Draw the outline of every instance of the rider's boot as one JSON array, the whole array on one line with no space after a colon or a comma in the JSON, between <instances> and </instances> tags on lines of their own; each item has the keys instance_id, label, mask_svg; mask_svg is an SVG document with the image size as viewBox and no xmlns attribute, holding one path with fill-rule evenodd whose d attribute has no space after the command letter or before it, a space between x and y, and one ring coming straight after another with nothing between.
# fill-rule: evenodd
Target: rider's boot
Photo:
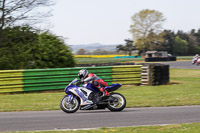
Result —
<instances>
[{"instance_id":1,"label":"rider's boot","mask_svg":"<svg viewBox=\"0 0 200 133\"><path fill-rule=\"evenodd\" d=\"M99 89L100 91L101 93L102 91L102 97L107 96L109 96L109 94L103 87Z\"/></svg>"}]
</instances>

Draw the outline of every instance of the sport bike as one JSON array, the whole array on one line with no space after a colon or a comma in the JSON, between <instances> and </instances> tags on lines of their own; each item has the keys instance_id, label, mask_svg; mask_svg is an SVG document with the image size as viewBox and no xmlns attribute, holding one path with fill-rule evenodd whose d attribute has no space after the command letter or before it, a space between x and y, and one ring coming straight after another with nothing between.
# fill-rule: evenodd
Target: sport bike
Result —
<instances>
[{"instance_id":1,"label":"sport bike","mask_svg":"<svg viewBox=\"0 0 200 133\"><path fill-rule=\"evenodd\" d=\"M63 111L67 113L73 113L77 111L78 109L83 110L89 110L104 109L108 108L111 111L121 111L125 108L126 104L126 100L124 96L122 94L116 93L113 92L114 91L120 88L123 85L116 83L118 84L113 84L110 86L105 87L105 88L108 92L112 92L109 94L109 96L102 96L101 92L90 83L84 84L80 87L80 82L78 79L74 79L64 90L66 94L62 99L60 103L60 106Z\"/></svg>"}]
</instances>

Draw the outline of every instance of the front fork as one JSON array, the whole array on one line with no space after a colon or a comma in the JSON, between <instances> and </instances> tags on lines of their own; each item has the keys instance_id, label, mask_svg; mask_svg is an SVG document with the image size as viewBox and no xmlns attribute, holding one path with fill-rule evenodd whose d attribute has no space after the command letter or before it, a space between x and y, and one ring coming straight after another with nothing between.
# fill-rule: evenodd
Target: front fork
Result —
<instances>
[{"instance_id":1,"label":"front fork","mask_svg":"<svg viewBox=\"0 0 200 133\"><path fill-rule=\"evenodd\" d=\"M70 98L68 98L68 103L72 103L70 102L74 100L73 99L77 97L76 95L68 94L66 95Z\"/></svg>"}]
</instances>

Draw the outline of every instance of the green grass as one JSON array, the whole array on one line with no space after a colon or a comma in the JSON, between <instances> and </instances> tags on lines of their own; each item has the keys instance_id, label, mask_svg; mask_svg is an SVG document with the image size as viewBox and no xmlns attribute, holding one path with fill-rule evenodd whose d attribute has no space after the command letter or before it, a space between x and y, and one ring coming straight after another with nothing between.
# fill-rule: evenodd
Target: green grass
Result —
<instances>
[{"instance_id":1,"label":"green grass","mask_svg":"<svg viewBox=\"0 0 200 133\"><path fill-rule=\"evenodd\" d=\"M161 126L146 126L130 127L126 127L106 128L102 128L98 129L88 130L66 131L38 131L36 132L39 133L199 133L200 131L200 123L192 123L190 124L177 124ZM35 133L36 131L26 131L24 132L6 132L9 133Z\"/></svg>"},{"instance_id":2,"label":"green grass","mask_svg":"<svg viewBox=\"0 0 200 133\"><path fill-rule=\"evenodd\" d=\"M177 56L178 61L179 59L182 60L192 60L193 56Z\"/></svg>"},{"instance_id":3,"label":"green grass","mask_svg":"<svg viewBox=\"0 0 200 133\"><path fill-rule=\"evenodd\" d=\"M119 92L123 93L125 95L128 104L127 107L139 107L143 106L147 107L160 106L172 106L193 105L200 105L200 70L195 70L173 69L170 71L171 77L171 83L170 85L152 86L136 86L138 87L130 86L126 86L122 88Z\"/></svg>"},{"instance_id":4,"label":"green grass","mask_svg":"<svg viewBox=\"0 0 200 133\"><path fill-rule=\"evenodd\" d=\"M85 64L88 63L86 64L91 63L117 63L121 62L134 61L144 61L144 58L75 58L75 59L78 65L79 64Z\"/></svg>"},{"instance_id":5,"label":"green grass","mask_svg":"<svg viewBox=\"0 0 200 133\"><path fill-rule=\"evenodd\" d=\"M200 70L180 69L170 69L171 85L151 86L136 86L130 85L122 86L118 92L122 93L126 97L127 101L127 107L143 107L166 106L171 106L194 105L200 105ZM60 109L59 105L60 101L65 94L63 90L63 92L55 92L35 93L13 94L0 95L0 112L13 111L22 111L45 110L58 110Z\"/></svg>"},{"instance_id":6,"label":"green grass","mask_svg":"<svg viewBox=\"0 0 200 133\"><path fill-rule=\"evenodd\" d=\"M4 95L0 95L0 112L15 111L29 111L46 110L58 110L59 108L59 103L62 97L65 95L64 92L55 92L53 93L31 93L25 94L27 93L21 94Z\"/></svg>"},{"instance_id":7,"label":"green grass","mask_svg":"<svg viewBox=\"0 0 200 133\"><path fill-rule=\"evenodd\" d=\"M137 61L142 62L140 61L144 62L144 58L75 58L75 59L77 63L77 64L81 64L96 63L112 63L127 62L131 62L129 61L134 62L139 62ZM192 56L177 56L177 60L192 60Z\"/></svg>"}]
</instances>

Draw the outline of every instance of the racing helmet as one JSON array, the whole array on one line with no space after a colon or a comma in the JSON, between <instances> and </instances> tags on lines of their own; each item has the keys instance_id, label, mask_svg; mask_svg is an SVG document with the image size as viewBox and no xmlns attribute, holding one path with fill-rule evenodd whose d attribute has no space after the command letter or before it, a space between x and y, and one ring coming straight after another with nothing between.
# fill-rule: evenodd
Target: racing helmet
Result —
<instances>
[{"instance_id":1,"label":"racing helmet","mask_svg":"<svg viewBox=\"0 0 200 133\"><path fill-rule=\"evenodd\" d=\"M88 75L88 71L85 69L83 69L79 71L78 75L81 80L82 78L85 79Z\"/></svg>"}]
</instances>

